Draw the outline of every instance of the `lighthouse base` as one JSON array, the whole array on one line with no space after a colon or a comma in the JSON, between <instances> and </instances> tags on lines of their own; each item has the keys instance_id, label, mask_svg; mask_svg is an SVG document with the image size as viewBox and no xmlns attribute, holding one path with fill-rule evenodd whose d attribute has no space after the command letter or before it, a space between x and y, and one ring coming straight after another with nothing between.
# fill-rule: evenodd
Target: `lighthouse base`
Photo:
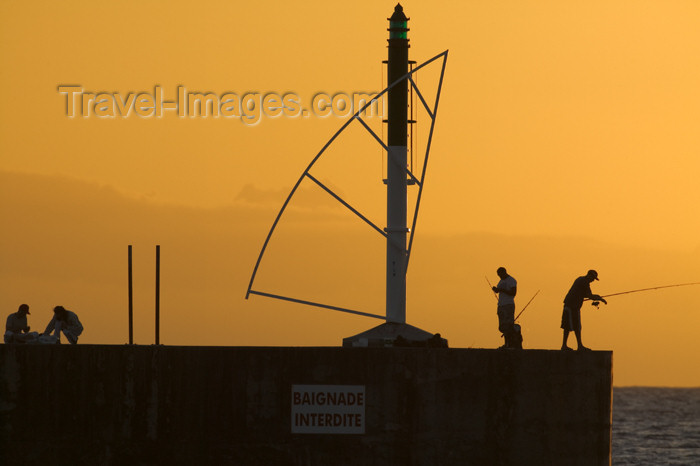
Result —
<instances>
[{"instance_id":1,"label":"lighthouse base","mask_svg":"<svg viewBox=\"0 0 700 466\"><path fill-rule=\"evenodd\" d=\"M447 340L441 337L439 333L434 334L405 323L387 322L359 334L349 337L343 339L343 347L441 347L446 348L448 345Z\"/></svg>"}]
</instances>

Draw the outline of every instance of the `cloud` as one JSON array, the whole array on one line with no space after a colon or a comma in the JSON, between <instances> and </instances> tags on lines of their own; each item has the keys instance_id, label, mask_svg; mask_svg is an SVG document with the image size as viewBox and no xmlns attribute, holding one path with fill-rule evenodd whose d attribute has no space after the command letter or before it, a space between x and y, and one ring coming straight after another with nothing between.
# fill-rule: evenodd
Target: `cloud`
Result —
<instances>
[{"instance_id":1,"label":"cloud","mask_svg":"<svg viewBox=\"0 0 700 466\"><path fill-rule=\"evenodd\" d=\"M153 343L154 245L161 244L161 341L167 344L194 345L340 345L341 340L377 324L367 319L258 297L244 300L246 288L263 242L279 207L272 197L285 193L250 188L243 198L259 198L275 206L241 202L224 208L208 209L158 204L128 197L109 187L63 177L0 172L0 213L4 222L0 235L0 307L10 312L24 301L32 306L32 328L43 329L50 318L50 309L59 303L77 312L86 327L83 343L121 344L127 341L127 245L133 245L136 343ZM505 266L519 282L518 306L522 306L538 290L542 290L522 318L526 348L558 348L561 302L573 279L594 267L601 275L593 290L602 294L700 280L698 255L628 247L563 236L496 235L487 232L451 235L418 234L415 238L408 274L408 323L443 334L453 347L498 347L501 343L496 327L494 299L484 280L484 274L495 280L495 268ZM384 309L385 239L356 219L343 223L331 221L311 209L302 215L290 210L291 223L283 219L261 264L256 286L263 291L379 314ZM584 337L588 346L615 350L616 384L699 385L698 375L678 370L679 355L700 354L700 344L692 333L700 324L698 314L690 311L698 306L698 289L687 287L613 297L607 307L584 310ZM314 222L297 220L315 217Z\"/></svg>"},{"instance_id":2,"label":"cloud","mask_svg":"<svg viewBox=\"0 0 700 466\"><path fill-rule=\"evenodd\" d=\"M321 188L313 183L305 184L303 183L295 192L290 201L289 208L302 211L322 211L337 215L342 205L329 194ZM292 188L288 187L277 189L262 189L250 184L246 184L236 196L235 200L237 204L244 205L280 209L290 193ZM342 198L342 194L330 185L329 188Z\"/></svg>"}]
</instances>

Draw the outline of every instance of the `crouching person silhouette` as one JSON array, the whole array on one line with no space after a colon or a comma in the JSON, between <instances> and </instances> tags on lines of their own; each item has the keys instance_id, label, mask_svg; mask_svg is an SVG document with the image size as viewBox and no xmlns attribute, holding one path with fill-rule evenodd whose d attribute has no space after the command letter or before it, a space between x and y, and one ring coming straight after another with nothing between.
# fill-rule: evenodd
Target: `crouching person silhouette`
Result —
<instances>
[{"instance_id":1,"label":"crouching person silhouette","mask_svg":"<svg viewBox=\"0 0 700 466\"><path fill-rule=\"evenodd\" d=\"M63 333L68 341L72 344L77 344L78 338L81 334L83 330L83 327L75 313L66 309L62 306L56 306L54 309L54 315L43 334L48 336L52 331L57 339L57 342L60 343L60 334Z\"/></svg>"}]
</instances>

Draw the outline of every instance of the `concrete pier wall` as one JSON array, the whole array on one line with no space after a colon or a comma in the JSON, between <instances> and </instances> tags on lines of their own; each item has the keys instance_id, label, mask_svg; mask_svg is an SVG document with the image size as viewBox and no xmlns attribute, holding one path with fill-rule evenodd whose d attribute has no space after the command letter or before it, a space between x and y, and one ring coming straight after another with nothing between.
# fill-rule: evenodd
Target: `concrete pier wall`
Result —
<instances>
[{"instance_id":1,"label":"concrete pier wall","mask_svg":"<svg viewBox=\"0 0 700 466\"><path fill-rule=\"evenodd\" d=\"M612 353L418 348L284 348L61 345L0 345L0 465L167 465L314 466L587 465L611 465ZM313 401L314 386L322 392L362 391L354 406L310 406L291 390L300 390ZM309 422L304 410L321 409L313 417L321 433L292 433L296 421ZM334 419L348 419L361 433L341 434L333 427ZM358 414L344 414L343 409L358 410Z\"/></svg>"}]
</instances>

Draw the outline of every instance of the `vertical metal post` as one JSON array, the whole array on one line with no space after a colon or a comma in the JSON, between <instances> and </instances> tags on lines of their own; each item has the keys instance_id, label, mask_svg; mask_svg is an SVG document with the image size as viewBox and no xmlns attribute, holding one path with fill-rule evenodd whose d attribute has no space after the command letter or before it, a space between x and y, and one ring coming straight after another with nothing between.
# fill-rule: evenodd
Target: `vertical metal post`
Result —
<instances>
[{"instance_id":1,"label":"vertical metal post","mask_svg":"<svg viewBox=\"0 0 700 466\"><path fill-rule=\"evenodd\" d=\"M133 302L132 261L132 245L128 245L128 321L129 343L130 345L133 344Z\"/></svg>"},{"instance_id":2,"label":"vertical metal post","mask_svg":"<svg viewBox=\"0 0 700 466\"><path fill-rule=\"evenodd\" d=\"M406 269L407 211L407 168L408 80L406 79L388 90L388 112L387 145L389 149L387 156L387 226L385 230L387 234L386 293L386 316L388 322L405 323L406 317ZM388 47L388 64L387 69L389 85L408 73L408 54L407 19L401 5L397 4L390 20Z\"/></svg>"},{"instance_id":3,"label":"vertical metal post","mask_svg":"<svg viewBox=\"0 0 700 466\"><path fill-rule=\"evenodd\" d=\"M155 296L155 344L160 345L159 338L160 309L160 245L156 245L156 273Z\"/></svg>"}]
</instances>

